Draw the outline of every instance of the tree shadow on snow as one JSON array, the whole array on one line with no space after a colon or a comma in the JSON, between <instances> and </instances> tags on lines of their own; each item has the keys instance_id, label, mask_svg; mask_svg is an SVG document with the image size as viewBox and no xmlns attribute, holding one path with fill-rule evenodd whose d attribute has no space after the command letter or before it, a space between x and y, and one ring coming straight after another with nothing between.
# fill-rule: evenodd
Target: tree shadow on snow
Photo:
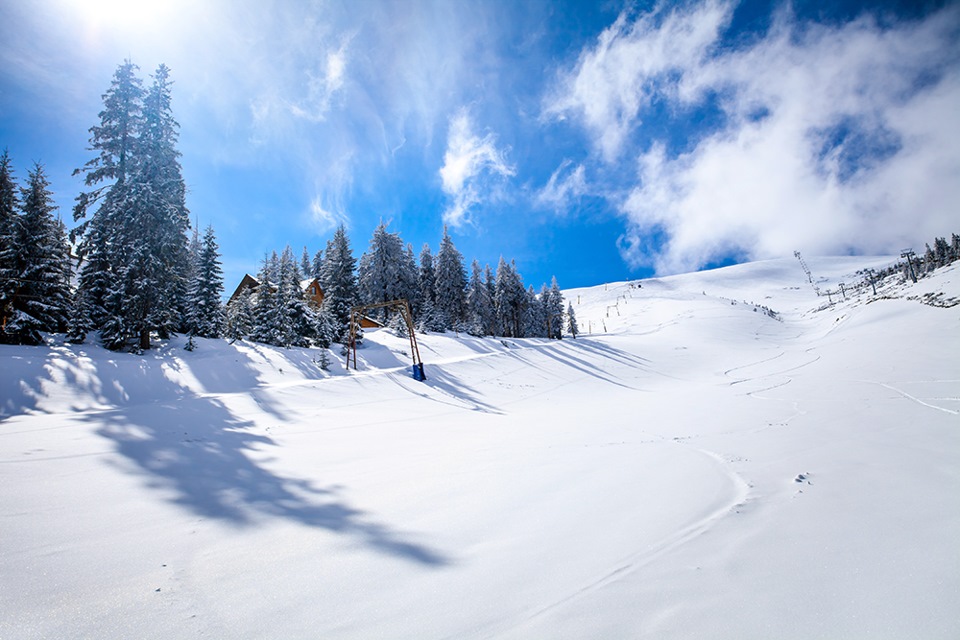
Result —
<instances>
[{"instance_id":1,"label":"tree shadow on snow","mask_svg":"<svg viewBox=\"0 0 960 640\"><path fill-rule=\"evenodd\" d=\"M114 390L106 397L116 409L84 413L81 418L94 426L96 434L114 442L118 453L130 464L116 463L121 470L143 476L148 487L168 497L171 502L194 513L242 527L255 525L267 518L281 518L352 537L373 550L425 565L444 566L450 561L439 552L406 539L401 533L375 520L337 495L338 489L319 487L309 480L286 477L271 471L260 452L277 444L270 436L253 433L254 423L235 414L217 398L198 394L165 377L162 366L171 366L168 360L121 355L112 362L94 362L99 371L86 373ZM221 386L242 386L257 374L253 369L231 373L232 380L221 378ZM265 390L259 390L257 402L274 417L283 413ZM235 365L243 369L251 366L241 356ZM193 369L186 360L180 365ZM116 387L121 380L126 387Z\"/></svg>"},{"instance_id":2,"label":"tree shadow on snow","mask_svg":"<svg viewBox=\"0 0 960 640\"><path fill-rule=\"evenodd\" d=\"M114 442L118 452L145 477L150 488L169 494L172 502L202 516L225 521L238 526L252 526L265 516L288 519L305 525L356 537L372 549L426 565L439 566L449 563L441 554L424 546L407 541L387 526L367 519L366 514L337 496L337 489L318 487L308 480L284 477L270 471L252 457L251 453L277 444L268 436L251 433L252 423L238 418L218 400L188 395L170 403L151 403L90 415L89 420L98 423L97 434Z\"/></svg>"}]
</instances>

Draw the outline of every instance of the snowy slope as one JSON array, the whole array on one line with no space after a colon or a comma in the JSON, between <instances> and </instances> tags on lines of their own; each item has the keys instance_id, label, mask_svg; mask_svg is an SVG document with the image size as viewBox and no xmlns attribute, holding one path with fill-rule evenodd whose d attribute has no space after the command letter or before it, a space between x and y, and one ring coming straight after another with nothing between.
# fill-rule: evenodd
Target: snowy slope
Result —
<instances>
[{"instance_id":1,"label":"snowy slope","mask_svg":"<svg viewBox=\"0 0 960 640\"><path fill-rule=\"evenodd\" d=\"M112 354L93 346L0 347L0 577L0 638L103 637L404 637L413 638L808 637L953 638L960 634L960 340L960 306L934 307L921 301L960 299L960 271L950 266L912 286L889 280L878 291L819 299L795 260L778 260L668 278L566 291L585 335L564 341L475 339L444 334L419 337L428 382L410 379L407 341L383 331L367 332L358 372L345 372L337 355L328 372L319 367L319 352L207 341L190 353L177 340L143 356ZM864 267L886 267L890 258L824 258L809 261L818 286L832 291Z\"/></svg>"}]
</instances>

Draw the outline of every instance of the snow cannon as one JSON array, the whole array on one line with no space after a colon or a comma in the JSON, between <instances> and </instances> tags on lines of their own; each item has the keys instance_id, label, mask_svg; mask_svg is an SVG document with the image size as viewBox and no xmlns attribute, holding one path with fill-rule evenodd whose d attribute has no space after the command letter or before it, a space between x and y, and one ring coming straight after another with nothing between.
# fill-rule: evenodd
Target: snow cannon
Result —
<instances>
[{"instance_id":1,"label":"snow cannon","mask_svg":"<svg viewBox=\"0 0 960 640\"><path fill-rule=\"evenodd\" d=\"M423 363L412 364L412 368L413 378L418 381L424 382L426 379L424 372Z\"/></svg>"}]
</instances>

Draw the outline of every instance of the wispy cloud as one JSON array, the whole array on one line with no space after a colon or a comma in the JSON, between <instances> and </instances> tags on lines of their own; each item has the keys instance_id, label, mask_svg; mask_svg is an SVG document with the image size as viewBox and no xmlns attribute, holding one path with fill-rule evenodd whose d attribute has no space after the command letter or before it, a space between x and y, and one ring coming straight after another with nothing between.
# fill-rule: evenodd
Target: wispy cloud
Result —
<instances>
[{"instance_id":1,"label":"wispy cloud","mask_svg":"<svg viewBox=\"0 0 960 640\"><path fill-rule=\"evenodd\" d=\"M482 137L475 135L469 113L466 109L460 109L450 122L444 163L439 171L444 192L452 199L443 216L444 222L454 227L460 226L469 221L470 208L483 201L488 180L515 175L516 171L506 160L506 153L497 147L495 134L489 133Z\"/></svg>"},{"instance_id":2,"label":"wispy cloud","mask_svg":"<svg viewBox=\"0 0 960 640\"><path fill-rule=\"evenodd\" d=\"M318 121L324 120L334 97L343 87L345 80L345 73L347 62L346 43L338 49L327 53L320 66L319 72L308 70L306 76L307 96L301 101L290 105L290 111L296 116L307 120Z\"/></svg>"},{"instance_id":3,"label":"wispy cloud","mask_svg":"<svg viewBox=\"0 0 960 640\"><path fill-rule=\"evenodd\" d=\"M720 31L728 22L732 10L729 3L711 1L689 9L667 12L661 8L631 21L625 12L601 34L595 46L582 52L574 69L563 76L558 90L550 94L545 104L545 115L560 118L573 117L591 132L596 147L607 161L616 160L630 131L642 122L642 112L656 96L675 93L674 74L700 65L717 39Z\"/></svg>"},{"instance_id":4,"label":"wispy cloud","mask_svg":"<svg viewBox=\"0 0 960 640\"><path fill-rule=\"evenodd\" d=\"M580 198L588 192L584 164L579 164L571 169L573 164L571 160L565 158L558 168L553 172L545 186L536 193L534 200L536 206L553 209L558 212L564 212L568 209Z\"/></svg>"},{"instance_id":5,"label":"wispy cloud","mask_svg":"<svg viewBox=\"0 0 960 640\"><path fill-rule=\"evenodd\" d=\"M730 8L720 3L708 3L691 12L655 20L648 14L629 24L622 15L582 57L551 106L557 114L571 115L587 129L607 160L613 162L628 130L644 118L644 105L656 98L678 107L695 108L709 95L718 96L725 123L683 153L671 153L666 141L635 151L638 181L618 205L628 224L620 249L630 264L655 266L662 273L696 268L731 255L754 258L784 255L797 248L815 252L890 252L911 241L949 232L956 221L956 202L960 201L960 109L960 56L956 55L960 12L955 6L918 21L882 27L868 17L837 27L797 24L785 12L765 37L746 49L711 50ZM679 17L693 25L678 32ZM622 73L613 73L615 59L623 62ZM642 53L654 62L635 61ZM651 243L651 238L665 238L665 244Z\"/></svg>"}]
</instances>

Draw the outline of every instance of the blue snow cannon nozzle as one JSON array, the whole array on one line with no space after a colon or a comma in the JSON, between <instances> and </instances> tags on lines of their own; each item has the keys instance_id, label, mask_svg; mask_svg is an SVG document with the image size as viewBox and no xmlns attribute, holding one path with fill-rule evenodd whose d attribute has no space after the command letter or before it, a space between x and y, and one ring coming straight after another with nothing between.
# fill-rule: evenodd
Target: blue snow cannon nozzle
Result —
<instances>
[{"instance_id":1,"label":"blue snow cannon nozzle","mask_svg":"<svg viewBox=\"0 0 960 640\"><path fill-rule=\"evenodd\" d=\"M418 381L425 381L426 379L422 363L412 365L413 378Z\"/></svg>"}]
</instances>

